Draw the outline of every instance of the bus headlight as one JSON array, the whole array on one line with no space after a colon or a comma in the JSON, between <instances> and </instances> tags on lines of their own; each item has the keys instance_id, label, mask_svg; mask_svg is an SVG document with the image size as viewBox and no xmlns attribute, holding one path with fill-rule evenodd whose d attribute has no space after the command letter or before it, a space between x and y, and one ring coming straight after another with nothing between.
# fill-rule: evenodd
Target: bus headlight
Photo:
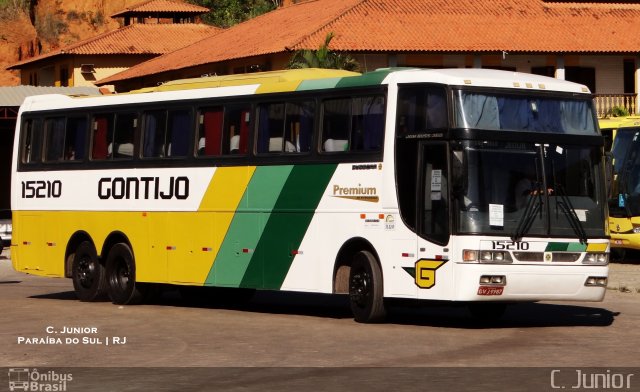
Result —
<instances>
[{"instance_id":1,"label":"bus headlight","mask_svg":"<svg viewBox=\"0 0 640 392\"><path fill-rule=\"evenodd\" d=\"M582 264L604 265L608 264L609 260L609 254L607 253L601 253L587 252L583 260Z\"/></svg>"},{"instance_id":2,"label":"bus headlight","mask_svg":"<svg viewBox=\"0 0 640 392\"><path fill-rule=\"evenodd\" d=\"M467 250L463 250L463 261L468 262L475 262L477 261L483 263L511 263L512 259L509 252L502 251L480 250L482 251L471 250L465 249Z\"/></svg>"},{"instance_id":3,"label":"bus headlight","mask_svg":"<svg viewBox=\"0 0 640 392\"><path fill-rule=\"evenodd\" d=\"M480 256L481 254L481 261L491 261L493 260L493 256L491 251L481 251Z\"/></svg>"},{"instance_id":4,"label":"bus headlight","mask_svg":"<svg viewBox=\"0 0 640 392\"><path fill-rule=\"evenodd\" d=\"M585 286L600 287L606 287L608 281L607 277L605 277L589 276L585 282Z\"/></svg>"}]
</instances>

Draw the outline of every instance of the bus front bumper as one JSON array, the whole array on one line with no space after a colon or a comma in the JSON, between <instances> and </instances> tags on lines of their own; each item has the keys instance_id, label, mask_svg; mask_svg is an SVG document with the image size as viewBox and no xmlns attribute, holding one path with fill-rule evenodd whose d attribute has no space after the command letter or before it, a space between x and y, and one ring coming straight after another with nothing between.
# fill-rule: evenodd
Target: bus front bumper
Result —
<instances>
[{"instance_id":1,"label":"bus front bumper","mask_svg":"<svg viewBox=\"0 0 640 392\"><path fill-rule=\"evenodd\" d=\"M608 277L608 265L526 265L468 264L458 263L456 270L456 284L459 295L456 299L462 301L492 301L523 302L547 300L588 301L602 301L605 295Z\"/></svg>"}]
</instances>

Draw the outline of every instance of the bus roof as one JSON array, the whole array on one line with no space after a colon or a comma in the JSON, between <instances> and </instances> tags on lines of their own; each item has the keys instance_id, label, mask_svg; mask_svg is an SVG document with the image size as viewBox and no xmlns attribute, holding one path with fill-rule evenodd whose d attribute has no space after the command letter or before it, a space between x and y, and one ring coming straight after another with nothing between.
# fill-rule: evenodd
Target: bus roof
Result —
<instances>
[{"instance_id":1,"label":"bus roof","mask_svg":"<svg viewBox=\"0 0 640 392\"><path fill-rule=\"evenodd\" d=\"M600 129L602 130L611 129L615 129L627 127L632 127L640 125L640 116L627 116L623 117L619 117L603 118L598 120Z\"/></svg>"},{"instance_id":2,"label":"bus roof","mask_svg":"<svg viewBox=\"0 0 640 392\"><path fill-rule=\"evenodd\" d=\"M583 85L548 77L524 73L486 69L429 69L407 68L385 68L363 74L341 70L319 69L305 69L274 71L257 73L206 77L171 81L156 87L142 89L127 93L102 96L72 97L57 94L52 95L28 97L21 110L42 110L75 107L128 104L139 102L159 102L168 100L191 99L237 95L247 95L280 92L318 90L323 89L370 86L384 84L407 83L435 83L448 85L493 87L537 91L545 90L589 94L588 88Z\"/></svg>"}]
</instances>

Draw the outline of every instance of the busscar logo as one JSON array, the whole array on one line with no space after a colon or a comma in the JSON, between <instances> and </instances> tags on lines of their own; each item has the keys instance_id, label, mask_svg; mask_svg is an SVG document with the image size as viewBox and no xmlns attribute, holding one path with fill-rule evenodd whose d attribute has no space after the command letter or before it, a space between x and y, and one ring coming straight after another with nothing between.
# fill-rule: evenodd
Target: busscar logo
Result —
<instances>
[{"instance_id":1,"label":"busscar logo","mask_svg":"<svg viewBox=\"0 0 640 392\"><path fill-rule=\"evenodd\" d=\"M54 370L38 371L38 369L20 368L10 368L8 372L9 386L10 391L22 390L23 391L67 391L68 384L74 379L71 373L59 373Z\"/></svg>"},{"instance_id":2,"label":"busscar logo","mask_svg":"<svg viewBox=\"0 0 640 392\"><path fill-rule=\"evenodd\" d=\"M371 202L379 202L379 197L377 194L377 189L374 187L363 187L359 183L357 187L345 187L338 185L333 185L333 196L340 198L360 201Z\"/></svg>"}]
</instances>

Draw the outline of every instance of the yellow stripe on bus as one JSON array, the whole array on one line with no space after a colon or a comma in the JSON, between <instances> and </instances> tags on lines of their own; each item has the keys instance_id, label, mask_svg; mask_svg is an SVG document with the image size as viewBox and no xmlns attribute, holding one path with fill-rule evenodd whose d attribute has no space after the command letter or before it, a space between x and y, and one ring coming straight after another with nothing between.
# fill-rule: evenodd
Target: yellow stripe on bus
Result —
<instances>
[{"instance_id":1,"label":"yellow stripe on bus","mask_svg":"<svg viewBox=\"0 0 640 392\"><path fill-rule=\"evenodd\" d=\"M587 246L587 251L590 252L605 252L608 244L604 243L589 243Z\"/></svg>"}]
</instances>

